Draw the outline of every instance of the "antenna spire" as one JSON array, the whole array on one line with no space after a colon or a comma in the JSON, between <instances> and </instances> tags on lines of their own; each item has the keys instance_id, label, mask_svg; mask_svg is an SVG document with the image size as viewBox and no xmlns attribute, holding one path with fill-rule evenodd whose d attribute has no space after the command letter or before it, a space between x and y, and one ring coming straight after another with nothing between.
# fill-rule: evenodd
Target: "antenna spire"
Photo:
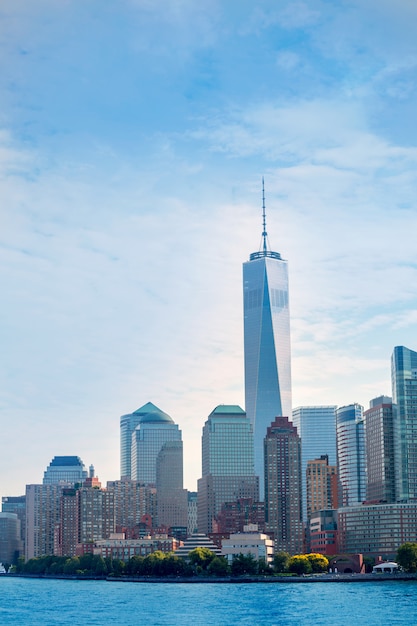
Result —
<instances>
[{"instance_id":1,"label":"antenna spire","mask_svg":"<svg viewBox=\"0 0 417 626\"><path fill-rule=\"evenodd\" d=\"M262 177L262 199L263 221L263 230L262 234L263 242L263 252L266 253L267 249L267 241L266 220L265 199L264 181L264 177Z\"/></svg>"}]
</instances>

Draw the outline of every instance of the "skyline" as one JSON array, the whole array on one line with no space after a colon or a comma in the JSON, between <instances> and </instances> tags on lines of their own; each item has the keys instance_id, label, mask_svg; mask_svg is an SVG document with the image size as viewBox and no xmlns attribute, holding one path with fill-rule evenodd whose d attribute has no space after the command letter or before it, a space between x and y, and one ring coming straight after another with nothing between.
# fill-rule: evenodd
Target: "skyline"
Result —
<instances>
[{"instance_id":1,"label":"skyline","mask_svg":"<svg viewBox=\"0 0 417 626\"><path fill-rule=\"evenodd\" d=\"M270 0L231 6L220 1L163 0L155 6L145 0L122 0L116 7L45 0L28 6L24 0L4 1L0 13L0 99L0 171L1 337L0 400L3 451L0 462L0 495L23 495L26 483L41 483L45 469L55 455L79 455L87 467L92 463L102 483L119 478L119 419L150 401L169 414L184 434L184 486L194 491L201 472L201 433L207 417L220 404L244 405L242 264L262 241L261 180L265 175L267 226L271 250L279 250L289 266L293 406L361 403L366 410L372 397L391 394L390 359L395 346L417 347L416 232L417 132L415 125L417 46L414 27L417 9L412 1L345 0L336 7L323 0L275 3Z\"/></svg>"}]
</instances>

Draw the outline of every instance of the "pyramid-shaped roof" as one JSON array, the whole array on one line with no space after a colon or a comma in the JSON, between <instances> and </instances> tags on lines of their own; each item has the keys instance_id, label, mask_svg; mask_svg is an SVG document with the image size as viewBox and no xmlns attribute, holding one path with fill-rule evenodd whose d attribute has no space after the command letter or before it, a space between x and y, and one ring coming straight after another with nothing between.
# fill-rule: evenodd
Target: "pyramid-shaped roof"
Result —
<instances>
[{"instance_id":1,"label":"pyramid-shaped roof","mask_svg":"<svg viewBox=\"0 0 417 626\"><path fill-rule=\"evenodd\" d=\"M171 417L166 413L161 410L152 403L149 402L144 405L136 410L133 414L139 417L139 423L159 422L174 423Z\"/></svg>"}]
</instances>

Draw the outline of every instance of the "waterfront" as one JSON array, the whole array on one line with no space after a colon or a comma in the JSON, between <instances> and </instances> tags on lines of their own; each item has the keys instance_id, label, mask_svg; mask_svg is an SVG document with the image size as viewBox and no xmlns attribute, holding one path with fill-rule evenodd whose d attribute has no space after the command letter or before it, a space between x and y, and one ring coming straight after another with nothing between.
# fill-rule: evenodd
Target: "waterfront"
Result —
<instances>
[{"instance_id":1,"label":"waterfront","mask_svg":"<svg viewBox=\"0 0 417 626\"><path fill-rule=\"evenodd\" d=\"M134 625L161 626L185 625L202 626L262 625L269 626L305 626L309 625L332 626L340 622L359 622L371 626L383 623L402 625L413 625L417 623L417 581L387 581L333 584L321 582L312 585L284 583L278 585L264 584L174 584L132 583L97 581L35 579L0 577L0 622L9 625L79 626Z\"/></svg>"}]
</instances>

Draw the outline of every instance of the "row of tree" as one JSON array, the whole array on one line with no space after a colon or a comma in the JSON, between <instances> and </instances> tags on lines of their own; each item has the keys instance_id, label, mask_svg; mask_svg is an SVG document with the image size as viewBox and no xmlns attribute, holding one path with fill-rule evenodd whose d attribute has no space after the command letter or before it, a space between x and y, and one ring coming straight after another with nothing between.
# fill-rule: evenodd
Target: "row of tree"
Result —
<instances>
[{"instance_id":1,"label":"row of tree","mask_svg":"<svg viewBox=\"0 0 417 626\"><path fill-rule=\"evenodd\" d=\"M165 553L157 551L144 557L140 556L133 556L126 562L119 559L105 558L91 554L86 554L80 557L61 557L49 555L30 559L26 562L21 558L13 570L19 574L44 575L56 576L61 575L92 576L96 577L115 576L160 577L173 576L177 577L210 576L218 577L291 573L300 574L327 571L328 565L327 558L319 554L300 555L291 557L286 553L282 552L275 555L273 563L269 565L262 559L256 559L252 554L246 555L240 554L235 556L230 564L224 556L218 556L207 548L200 547L191 551L186 559L177 556L173 553Z\"/></svg>"},{"instance_id":2,"label":"row of tree","mask_svg":"<svg viewBox=\"0 0 417 626\"><path fill-rule=\"evenodd\" d=\"M328 571L329 561L325 556L317 553L291 556L285 552L276 552L271 566L262 559L258 560L251 554L245 555L241 554L234 556L230 564L224 556L218 556L207 548L199 547L191 551L186 560L173 554L157 551L144 557L140 556L133 556L126 562L119 559L105 558L91 554L75 557L44 556L30 559L26 563L22 557L12 571L20 574L45 575L55 576L66 575L103 577L110 576L161 577L180 577L211 576L218 577L256 575L301 575ZM398 550L396 560L405 572L417 572L417 543L405 543Z\"/></svg>"}]
</instances>

